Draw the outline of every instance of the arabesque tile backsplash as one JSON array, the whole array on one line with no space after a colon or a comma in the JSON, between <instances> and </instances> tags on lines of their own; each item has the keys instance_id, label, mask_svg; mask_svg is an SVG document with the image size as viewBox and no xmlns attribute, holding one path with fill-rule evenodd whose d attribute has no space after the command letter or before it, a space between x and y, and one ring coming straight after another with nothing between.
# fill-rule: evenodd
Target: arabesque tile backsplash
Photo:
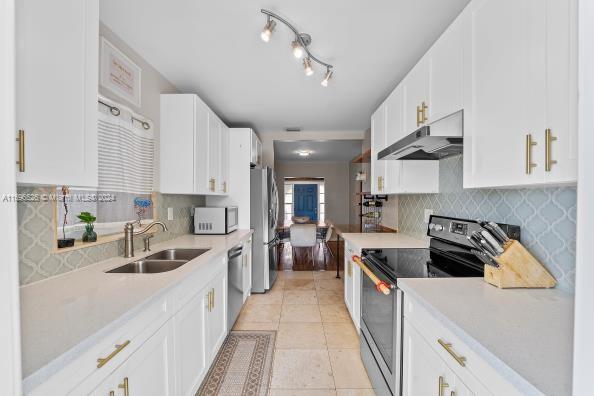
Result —
<instances>
[{"instance_id":1,"label":"arabesque tile backsplash","mask_svg":"<svg viewBox=\"0 0 594 396\"><path fill-rule=\"evenodd\" d=\"M91 264L117 256L123 256L123 240L115 241L83 248L66 252L54 252L54 202L18 202L19 251L19 268L21 285L29 284L87 266ZM153 239L154 243L162 242L191 232L191 207L204 206L204 197L198 196L156 194L156 219L164 222L168 228L168 232L158 232ZM18 194L48 194L52 193L52 187L18 187ZM174 220L167 220L167 210L170 206L174 211ZM142 248L142 240L135 240L135 248Z\"/></svg>"},{"instance_id":2,"label":"arabesque tile backsplash","mask_svg":"<svg viewBox=\"0 0 594 396\"><path fill-rule=\"evenodd\" d=\"M573 293L575 281L576 206L576 187L523 188L519 189L463 189L463 161L461 155L440 160L440 194L430 194L400 195L399 200L399 230L404 233L420 237L425 237L427 224L423 220L425 209L432 209L435 214L463 218L488 220L521 226L521 241L549 270L559 282L558 287Z\"/></svg>"}]
</instances>

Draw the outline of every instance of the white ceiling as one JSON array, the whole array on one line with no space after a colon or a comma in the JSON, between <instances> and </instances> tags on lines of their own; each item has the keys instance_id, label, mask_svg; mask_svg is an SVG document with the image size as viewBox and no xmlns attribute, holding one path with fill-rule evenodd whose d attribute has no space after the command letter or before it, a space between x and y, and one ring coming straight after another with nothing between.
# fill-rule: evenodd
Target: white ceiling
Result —
<instances>
[{"instance_id":1,"label":"white ceiling","mask_svg":"<svg viewBox=\"0 0 594 396\"><path fill-rule=\"evenodd\" d=\"M298 126L306 130L363 130L369 127L371 113L459 13L469 0L303 0L299 1L281 0L100 0L100 14L102 21L157 69L181 91L198 93L229 126L252 126L261 132L282 130L286 127ZM327 89L320 86L324 70L318 66L313 76L305 77L301 64L292 56L289 46L293 37L288 28L279 24L269 44L261 41L260 32L266 20L260 8L269 9L288 19L301 31L311 34L314 39L309 49L319 58L335 65L334 77Z\"/></svg>"},{"instance_id":2,"label":"white ceiling","mask_svg":"<svg viewBox=\"0 0 594 396\"><path fill-rule=\"evenodd\" d=\"M361 154L362 150L362 140L343 140L321 141L274 141L274 155L275 161L293 161L316 162L350 162L352 159ZM301 156L296 152L302 150L311 152L310 156L306 157Z\"/></svg>"}]
</instances>

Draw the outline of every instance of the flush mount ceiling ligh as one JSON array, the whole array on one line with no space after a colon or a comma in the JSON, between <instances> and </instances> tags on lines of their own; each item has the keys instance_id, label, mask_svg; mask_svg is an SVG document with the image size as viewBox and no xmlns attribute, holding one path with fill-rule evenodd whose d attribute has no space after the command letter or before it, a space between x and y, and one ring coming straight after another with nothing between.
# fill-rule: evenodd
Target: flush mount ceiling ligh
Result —
<instances>
[{"instance_id":1,"label":"flush mount ceiling ligh","mask_svg":"<svg viewBox=\"0 0 594 396\"><path fill-rule=\"evenodd\" d=\"M310 76L314 74L314 70L312 67L312 61L326 68L325 74L321 84L323 87L327 87L329 82L333 75L333 65L327 63L320 60L313 55L308 48L311 43L311 36L306 33L301 33L290 23L278 15L270 11L261 8L261 12L267 16L266 24L261 33L261 39L265 42L269 42L278 21L282 23L292 30L295 35L295 39L291 43L291 50L296 59L303 59L303 65L306 76Z\"/></svg>"}]
</instances>

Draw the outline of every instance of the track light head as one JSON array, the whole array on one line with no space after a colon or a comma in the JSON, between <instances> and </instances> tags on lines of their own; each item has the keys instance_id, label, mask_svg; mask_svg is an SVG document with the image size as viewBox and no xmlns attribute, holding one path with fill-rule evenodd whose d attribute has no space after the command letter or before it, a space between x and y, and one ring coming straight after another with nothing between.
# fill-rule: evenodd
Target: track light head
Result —
<instances>
[{"instance_id":1,"label":"track light head","mask_svg":"<svg viewBox=\"0 0 594 396\"><path fill-rule=\"evenodd\" d=\"M265 42L269 42L271 36L275 28L276 24L276 22L269 17L268 18L267 22L261 33L261 39Z\"/></svg>"},{"instance_id":2,"label":"track light head","mask_svg":"<svg viewBox=\"0 0 594 396\"><path fill-rule=\"evenodd\" d=\"M327 70L324 78L321 82L321 84L323 87L327 87L330 79L332 78L333 72L331 69L332 68L327 68Z\"/></svg>"},{"instance_id":3,"label":"track light head","mask_svg":"<svg viewBox=\"0 0 594 396\"><path fill-rule=\"evenodd\" d=\"M295 58L299 59L303 58L304 54L304 50L297 37L291 44L292 52L295 57Z\"/></svg>"},{"instance_id":4,"label":"track light head","mask_svg":"<svg viewBox=\"0 0 594 396\"><path fill-rule=\"evenodd\" d=\"M305 57L303 62L304 70L306 76L310 76L314 74L314 71L311 65L311 61L309 57Z\"/></svg>"}]
</instances>

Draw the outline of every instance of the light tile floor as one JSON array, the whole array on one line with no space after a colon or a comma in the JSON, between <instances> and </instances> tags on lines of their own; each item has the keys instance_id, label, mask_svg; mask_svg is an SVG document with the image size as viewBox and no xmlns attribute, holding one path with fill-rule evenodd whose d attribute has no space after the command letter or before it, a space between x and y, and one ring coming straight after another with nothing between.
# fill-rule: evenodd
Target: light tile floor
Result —
<instances>
[{"instance_id":1,"label":"light tile floor","mask_svg":"<svg viewBox=\"0 0 594 396\"><path fill-rule=\"evenodd\" d=\"M269 396L358 396L370 396L374 394L359 354L359 339L344 303L343 294L344 279L335 279L335 272L282 271L270 293L253 295L249 298L234 326L234 330L277 330L277 335L272 376Z\"/></svg>"}]
</instances>

